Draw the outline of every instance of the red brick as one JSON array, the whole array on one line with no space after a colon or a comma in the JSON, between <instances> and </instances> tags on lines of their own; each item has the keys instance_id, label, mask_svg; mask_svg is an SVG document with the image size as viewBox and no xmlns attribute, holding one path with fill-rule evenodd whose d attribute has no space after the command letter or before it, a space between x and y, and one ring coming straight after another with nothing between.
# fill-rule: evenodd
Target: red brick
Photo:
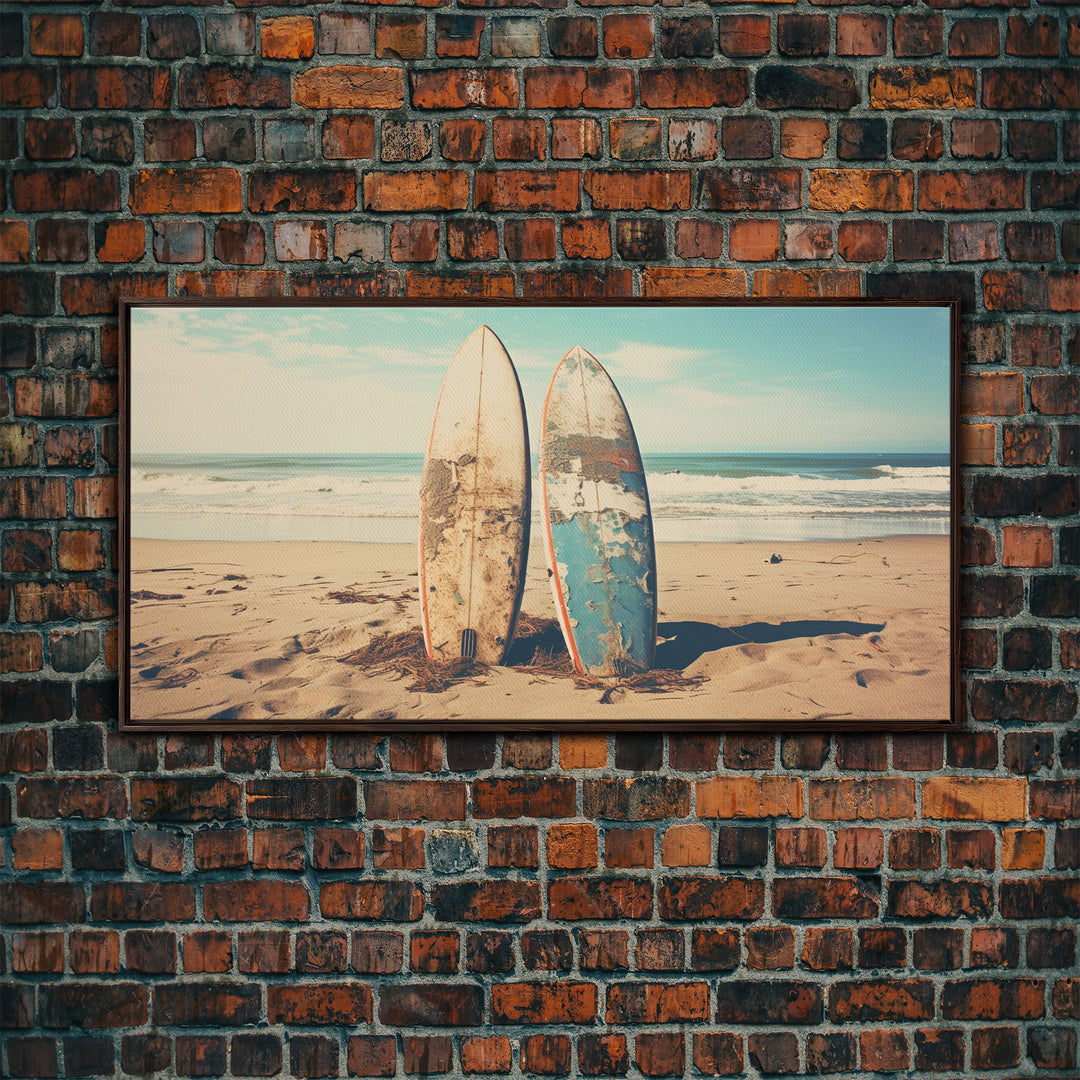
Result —
<instances>
[{"instance_id":1,"label":"red brick","mask_svg":"<svg viewBox=\"0 0 1080 1080\"><path fill-rule=\"evenodd\" d=\"M885 54L887 41L887 21L884 15L866 14L839 14L836 20L836 52L838 56L879 56Z\"/></svg>"},{"instance_id":2,"label":"red brick","mask_svg":"<svg viewBox=\"0 0 1080 1080\"><path fill-rule=\"evenodd\" d=\"M438 258L439 222L431 220L396 221L391 227L390 240L390 254L393 262L430 262Z\"/></svg>"},{"instance_id":3,"label":"red brick","mask_svg":"<svg viewBox=\"0 0 1080 1080\"><path fill-rule=\"evenodd\" d=\"M746 71L736 67L716 68L684 67L643 68L640 73L641 104L648 109L705 109L719 107L735 108L743 104L748 97L748 80Z\"/></svg>"},{"instance_id":4,"label":"red brick","mask_svg":"<svg viewBox=\"0 0 1080 1080\"><path fill-rule=\"evenodd\" d=\"M476 176L475 206L477 210L495 211L506 210L531 211L576 211L580 205L579 175L576 171L566 170L537 171L525 170L480 171Z\"/></svg>"},{"instance_id":5,"label":"red brick","mask_svg":"<svg viewBox=\"0 0 1080 1080\"><path fill-rule=\"evenodd\" d=\"M297 882L248 881L206 883L203 887L204 914L208 920L250 922L273 920L294 922L307 920L310 910L310 897L306 886Z\"/></svg>"},{"instance_id":6,"label":"red brick","mask_svg":"<svg viewBox=\"0 0 1080 1080\"><path fill-rule=\"evenodd\" d=\"M436 55L440 57L463 58L475 58L479 56L480 39L485 26L484 18L459 14L447 15L436 15Z\"/></svg>"},{"instance_id":7,"label":"red brick","mask_svg":"<svg viewBox=\"0 0 1080 1080\"><path fill-rule=\"evenodd\" d=\"M194 931L184 935L182 946L183 965L185 973L221 973L230 971L232 967L233 953L231 933L218 931Z\"/></svg>"},{"instance_id":8,"label":"red brick","mask_svg":"<svg viewBox=\"0 0 1080 1080\"><path fill-rule=\"evenodd\" d=\"M570 1072L571 1056L571 1039L565 1035L536 1035L521 1039L520 1062L522 1071L527 1074L550 1075L566 1075Z\"/></svg>"},{"instance_id":9,"label":"red brick","mask_svg":"<svg viewBox=\"0 0 1080 1080\"><path fill-rule=\"evenodd\" d=\"M924 782L922 794L922 809L924 817L989 821L1023 820L1026 816L1027 781L1020 779L1004 779L960 777L936 777Z\"/></svg>"},{"instance_id":10,"label":"red brick","mask_svg":"<svg viewBox=\"0 0 1080 1080\"><path fill-rule=\"evenodd\" d=\"M639 59L651 56L654 48L654 33L651 19L647 15L633 14L613 14L603 16L604 55L610 59Z\"/></svg>"},{"instance_id":11,"label":"red brick","mask_svg":"<svg viewBox=\"0 0 1080 1080\"><path fill-rule=\"evenodd\" d=\"M376 16L375 41L375 52L378 57L405 60L423 58L426 50L426 20L423 14L394 15L380 12Z\"/></svg>"},{"instance_id":12,"label":"red brick","mask_svg":"<svg viewBox=\"0 0 1080 1080\"><path fill-rule=\"evenodd\" d=\"M526 107L530 109L563 108L628 108L633 105L634 97L632 72L627 69L568 67L539 67L525 69L525 93Z\"/></svg>"},{"instance_id":13,"label":"red brick","mask_svg":"<svg viewBox=\"0 0 1080 1080\"><path fill-rule=\"evenodd\" d=\"M677 877L664 879L658 896L659 914L662 919L675 921L717 919L751 920L760 916L764 908L764 886L762 880L742 879L727 875L719 877Z\"/></svg>"},{"instance_id":14,"label":"red brick","mask_svg":"<svg viewBox=\"0 0 1080 1080\"><path fill-rule=\"evenodd\" d=\"M339 65L324 67L313 67L295 76L293 87L293 97L296 104L312 109L373 109L386 110L400 108L404 102L404 73L402 68Z\"/></svg>"},{"instance_id":15,"label":"red brick","mask_svg":"<svg viewBox=\"0 0 1080 1080\"><path fill-rule=\"evenodd\" d=\"M350 962L352 969L358 973L392 973L402 970L404 951L403 934L395 931L355 931L352 936Z\"/></svg>"},{"instance_id":16,"label":"red brick","mask_svg":"<svg viewBox=\"0 0 1080 1080\"><path fill-rule=\"evenodd\" d=\"M228 213L241 211L242 207L239 173L232 169L200 169L168 170L142 170L131 181L130 207L134 214Z\"/></svg>"},{"instance_id":17,"label":"red brick","mask_svg":"<svg viewBox=\"0 0 1080 1080\"><path fill-rule=\"evenodd\" d=\"M117 171L111 170L100 172L75 168L30 171L16 171L12 172L12 208L17 211L38 212L81 210L116 211L120 209L120 196Z\"/></svg>"},{"instance_id":18,"label":"red brick","mask_svg":"<svg viewBox=\"0 0 1080 1080\"><path fill-rule=\"evenodd\" d=\"M725 1076L742 1074L744 1067L742 1035L725 1032L697 1032L693 1038L693 1056L695 1068L702 1074L712 1076Z\"/></svg>"},{"instance_id":19,"label":"red brick","mask_svg":"<svg viewBox=\"0 0 1080 1080\"><path fill-rule=\"evenodd\" d=\"M377 172L365 174L363 184L364 209L377 212L431 210L460 210L468 208L469 194L469 180L467 172L453 170L438 171L381 173Z\"/></svg>"},{"instance_id":20,"label":"red brick","mask_svg":"<svg viewBox=\"0 0 1080 1080\"><path fill-rule=\"evenodd\" d=\"M62 869L64 844L62 831L56 829L34 829L22 828L13 834L11 841L14 870L53 870Z\"/></svg>"},{"instance_id":21,"label":"red brick","mask_svg":"<svg viewBox=\"0 0 1080 1080\"><path fill-rule=\"evenodd\" d=\"M43 1026L55 1028L78 1026L85 1028L115 1028L147 1024L149 987L135 983L70 983L42 987L39 993L38 1012L39 1021Z\"/></svg>"},{"instance_id":22,"label":"red brick","mask_svg":"<svg viewBox=\"0 0 1080 1080\"><path fill-rule=\"evenodd\" d=\"M914 816L914 782L905 778L875 778L810 781L810 816L817 819L834 820L868 820L878 818L901 818Z\"/></svg>"},{"instance_id":23,"label":"red brick","mask_svg":"<svg viewBox=\"0 0 1080 1080\"><path fill-rule=\"evenodd\" d=\"M870 221L844 221L839 224L838 243L838 252L845 261L854 262L869 262L878 261L885 258L887 251L887 227L884 222Z\"/></svg>"},{"instance_id":24,"label":"red brick","mask_svg":"<svg viewBox=\"0 0 1080 1080\"><path fill-rule=\"evenodd\" d=\"M607 878L595 880L584 878L562 878L550 881L548 892L549 917L558 920L635 918L648 917L652 911L652 887L649 882L632 879Z\"/></svg>"},{"instance_id":25,"label":"red brick","mask_svg":"<svg viewBox=\"0 0 1080 1080\"><path fill-rule=\"evenodd\" d=\"M769 16L762 14L740 14L738 15L721 15L718 21L718 43L721 52L728 57L737 58L765 56L771 49L771 29Z\"/></svg>"},{"instance_id":26,"label":"red brick","mask_svg":"<svg viewBox=\"0 0 1080 1080\"><path fill-rule=\"evenodd\" d=\"M83 25L80 15L30 15L29 52L35 56L80 56L83 51Z\"/></svg>"},{"instance_id":27,"label":"red brick","mask_svg":"<svg viewBox=\"0 0 1080 1080\"><path fill-rule=\"evenodd\" d=\"M562 240L564 253L568 259L584 258L609 259L612 252L611 246L610 225L606 219L566 219L562 225Z\"/></svg>"},{"instance_id":28,"label":"red brick","mask_svg":"<svg viewBox=\"0 0 1080 1080\"><path fill-rule=\"evenodd\" d=\"M676 251L681 258L698 258L717 259L722 258L724 234L723 226L718 222L702 221L698 219L685 219L678 222L676 228Z\"/></svg>"},{"instance_id":29,"label":"red brick","mask_svg":"<svg viewBox=\"0 0 1080 1080\"><path fill-rule=\"evenodd\" d=\"M514 219L504 222L504 247L508 260L517 261L549 260L556 258L556 235L554 222L547 219L538 219L518 220Z\"/></svg>"},{"instance_id":30,"label":"red brick","mask_svg":"<svg viewBox=\"0 0 1080 1080\"><path fill-rule=\"evenodd\" d=\"M358 883L347 881L336 881L323 884L320 888L320 907L324 917L386 921L414 921L420 918L423 906L422 892L411 882L381 881Z\"/></svg>"},{"instance_id":31,"label":"red brick","mask_svg":"<svg viewBox=\"0 0 1080 1080\"><path fill-rule=\"evenodd\" d=\"M460 1049L461 1070L467 1074L504 1074L511 1072L512 1062L512 1051L510 1041L506 1036L469 1036L461 1038Z\"/></svg>"},{"instance_id":32,"label":"red brick","mask_svg":"<svg viewBox=\"0 0 1080 1080\"><path fill-rule=\"evenodd\" d=\"M75 122L73 118L56 119L33 117L27 117L24 123L23 139L26 157L31 160L67 160L76 155Z\"/></svg>"},{"instance_id":33,"label":"red brick","mask_svg":"<svg viewBox=\"0 0 1080 1080\"><path fill-rule=\"evenodd\" d=\"M635 1062L645 1076L683 1076L685 1069L685 1039L682 1034L664 1033L643 1033L635 1036Z\"/></svg>"},{"instance_id":34,"label":"red brick","mask_svg":"<svg viewBox=\"0 0 1080 1080\"><path fill-rule=\"evenodd\" d=\"M424 830L419 828L383 828L375 827L372 831L373 866L377 869L410 869L423 868L425 864L424 847Z\"/></svg>"},{"instance_id":35,"label":"red brick","mask_svg":"<svg viewBox=\"0 0 1080 1080\"><path fill-rule=\"evenodd\" d=\"M976 107L977 71L973 68L936 68L907 66L903 67L880 67L871 75L869 82L870 107L877 109L963 109Z\"/></svg>"},{"instance_id":36,"label":"red brick","mask_svg":"<svg viewBox=\"0 0 1080 1080\"><path fill-rule=\"evenodd\" d=\"M328 117L323 123L321 137L323 157L328 160L349 159L371 159L374 154L374 119L369 116L354 116L344 115Z\"/></svg>"},{"instance_id":37,"label":"red brick","mask_svg":"<svg viewBox=\"0 0 1080 1080\"><path fill-rule=\"evenodd\" d=\"M69 942L69 961L72 971L79 974L104 973L115 973L119 971L119 934L113 931L98 932L90 931L82 933L72 933Z\"/></svg>"},{"instance_id":38,"label":"red brick","mask_svg":"<svg viewBox=\"0 0 1080 1080\"><path fill-rule=\"evenodd\" d=\"M306 984L272 985L267 987L267 1017L270 1023L336 1025L354 1026L371 1021L373 1013L373 993L370 985L357 983L310 983Z\"/></svg>"},{"instance_id":39,"label":"red brick","mask_svg":"<svg viewBox=\"0 0 1080 1080\"><path fill-rule=\"evenodd\" d=\"M393 1077L396 1071L397 1043L395 1036L351 1035L348 1042L347 1061L348 1074L352 1076L375 1077Z\"/></svg>"},{"instance_id":40,"label":"red brick","mask_svg":"<svg viewBox=\"0 0 1080 1080\"><path fill-rule=\"evenodd\" d=\"M476 780L472 785L473 815L478 818L556 817L569 817L575 814L577 786L575 780L568 778L513 777Z\"/></svg>"},{"instance_id":41,"label":"red brick","mask_svg":"<svg viewBox=\"0 0 1080 1080\"><path fill-rule=\"evenodd\" d=\"M556 160L581 160L586 157L598 158L602 151L602 127L597 119L589 117L580 118L553 118L552 123L552 158Z\"/></svg>"},{"instance_id":42,"label":"red brick","mask_svg":"<svg viewBox=\"0 0 1080 1080\"><path fill-rule=\"evenodd\" d=\"M597 830L594 825L587 823L552 825L548 831L546 848L548 866L557 869L580 869L598 866Z\"/></svg>"},{"instance_id":43,"label":"red brick","mask_svg":"<svg viewBox=\"0 0 1080 1080\"><path fill-rule=\"evenodd\" d=\"M483 157L487 129L483 121L475 119L461 119L455 118L441 121L439 125L439 140L440 152L445 159L453 161L478 161Z\"/></svg>"},{"instance_id":44,"label":"red brick","mask_svg":"<svg viewBox=\"0 0 1080 1080\"><path fill-rule=\"evenodd\" d=\"M415 780L385 780L381 781L363 781L366 818L416 821L431 820L464 820L466 805L466 785L462 782Z\"/></svg>"},{"instance_id":45,"label":"red brick","mask_svg":"<svg viewBox=\"0 0 1080 1080\"><path fill-rule=\"evenodd\" d=\"M456 933L414 931L410 937L410 970L414 972L441 973L452 973L457 971L460 947L459 939Z\"/></svg>"},{"instance_id":46,"label":"red brick","mask_svg":"<svg viewBox=\"0 0 1080 1080\"><path fill-rule=\"evenodd\" d=\"M309 16L285 16L273 18L263 18L261 26L261 54L264 58L281 59L306 59L312 57L314 50L314 20Z\"/></svg>"},{"instance_id":47,"label":"red brick","mask_svg":"<svg viewBox=\"0 0 1080 1080\"><path fill-rule=\"evenodd\" d=\"M605 830L605 866L620 868L643 867L649 868L653 867L654 830L650 828L634 829L609 829Z\"/></svg>"},{"instance_id":48,"label":"red brick","mask_svg":"<svg viewBox=\"0 0 1080 1080\"><path fill-rule=\"evenodd\" d=\"M493 1024L538 1024L589 1023L595 1020L597 1013L597 988L593 983L553 981L552 982L496 983L491 986L491 1019Z\"/></svg>"},{"instance_id":49,"label":"red brick","mask_svg":"<svg viewBox=\"0 0 1080 1080\"><path fill-rule=\"evenodd\" d=\"M493 122L493 147L496 160L532 161L544 160L546 143L546 123L542 120L535 120L505 117L496 117Z\"/></svg>"},{"instance_id":50,"label":"red brick","mask_svg":"<svg viewBox=\"0 0 1080 1080\"><path fill-rule=\"evenodd\" d=\"M829 137L829 124L822 120L785 117L781 121L781 152L784 157L797 160L821 159L824 153L824 147Z\"/></svg>"},{"instance_id":51,"label":"red brick","mask_svg":"<svg viewBox=\"0 0 1080 1080\"><path fill-rule=\"evenodd\" d=\"M31 933L12 933L11 938L11 971L16 972L62 972L64 968L64 940L62 932L33 932Z\"/></svg>"},{"instance_id":52,"label":"red brick","mask_svg":"<svg viewBox=\"0 0 1080 1080\"><path fill-rule=\"evenodd\" d=\"M0 262L11 263L24 263L30 261L30 244L28 223L24 221L0 221Z\"/></svg>"},{"instance_id":53,"label":"red brick","mask_svg":"<svg viewBox=\"0 0 1080 1080\"><path fill-rule=\"evenodd\" d=\"M910 1061L910 1050L906 1033L898 1030L877 1030L860 1032L860 1060L862 1068L882 1072L892 1072L908 1069Z\"/></svg>"},{"instance_id":54,"label":"red brick","mask_svg":"<svg viewBox=\"0 0 1080 1080\"><path fill-rule=\"evenodd\" d=\"M913 209L914 178L911 172L896 170L850 170L820 169L810 171L809 206L814 209L839 211L866 210L901 211Z\"/></svg>"},{"instance_id":55,"label":"red brick","mask_svg":"<svg viewBox=\"0 0 1080 1080\"><path fill-rule=\"evenodd\" d=\"M796 779L779 776L765 776L758 778L720 778L698 781L696 785L696 811L699 817L733 818L738 817L757 818L783 816L801 817L803 813L802 783Z\"/></svg>"},{"instance_id":56,"label":"red brick","mask_svg":"<svg viewBox=\"0 0 1080 1080\"><path fill-rule=\"evenodd\" d=\"M6 66L0 76L0 96L9 108L53 108L57 103L57 78L55 68L51 67L28 65Z\"/></svg>"},{"instance_id":57,"label":"red brick","mask_svg":"<svg viewBox=\"0 0 1080 1080\"><path fill-rule=\"evenodd\" d=\"M1000 52L1000 39L997 18L964 18L956 21L950 30L948 51L950 57L997 57Z\"/></svg>"},{"instance_id":58,"label":"red brick","mask_svg":"<svg viewBox=\"0 0 1080 1080\"><path fill-rule=\"evenodd\" d=\"M536 825L489 825L487 829L487 866L508 866L535 867L540 865L538 842L538 830Z\"/></svg>"},{"instance_id":59,"label":"red brick","mask_svg":"<svg viewBox=\"0 0 1080 1080\"><path fill-rule=\"evenodd\" d=\"M464 273L410 271L406 272L406 296L432 299L455 298L505 298L514 296L515 282L512 272L494 271L471 271Z\"/></svg>"},{"instance_id":60,"label":"red brick","mask_svg":"<svg viewBox=\"0 0 1080 1080\"><path fill-rule=\"evenodd\" d=\"M641 295L648 297L742 297L747 295L746 276L742 271L696 267L686 268L649 267L641 270Z\"/></svg>"},{"instance_id":61,"label":"red brick","mask_svg":"<svg viewBox=\"0 0 1080 1080\"><path fill-rule=\"evenodd\" d=\"M414 71L410 74L413 107L417 109L516 109L519 103L519 86L517 73L509 69L471 69L453 68L440 70ZM528 69L529 74L537 69Z\"/></svg>"},{"instance_id":62,"label":"red brick","mask_svg":"<svg viewBox=\"0 0 1080 1080\"><path fill-rule=\"evenodd\" d=\"M801 204L802 174L797 168L748 167L729 169L705 169L701 171L702 184L697 203L701 209L726 210L772 210L797 209ZM672 208L684 208L680 204Z\"/></svg>"}]
</instances>

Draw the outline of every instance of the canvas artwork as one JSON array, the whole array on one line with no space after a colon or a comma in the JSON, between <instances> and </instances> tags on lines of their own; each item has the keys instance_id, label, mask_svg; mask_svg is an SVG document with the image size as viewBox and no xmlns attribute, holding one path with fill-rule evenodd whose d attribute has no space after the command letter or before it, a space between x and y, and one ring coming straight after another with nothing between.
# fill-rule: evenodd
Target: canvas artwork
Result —
<instances>
[{"instance_id":1,"label":"canvas artwork","mask_svg":"<svg viewBox=\"0 0 1080 1080\"><path fill-rule=\"evenodd\" d=\"M123 303L122 725L149 730L382 730L855 729L947 726L955 721L955 302L498 304L135 301Z\"/></svg>"}]
</instances>

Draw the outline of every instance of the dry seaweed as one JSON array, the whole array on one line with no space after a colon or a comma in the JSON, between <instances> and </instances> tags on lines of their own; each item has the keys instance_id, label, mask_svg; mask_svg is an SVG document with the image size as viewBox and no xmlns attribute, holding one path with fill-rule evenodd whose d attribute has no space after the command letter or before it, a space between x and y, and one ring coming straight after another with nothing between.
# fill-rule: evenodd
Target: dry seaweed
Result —
<instances>
[{"instance_id":1,"label":"dry seaweed","mask_svg":"<svg viewBox=\"0 0 1080 1080\"><path fill-rule=\"evenodd\" d=\"M182 594L165 594L147 590L138 590L130 593L130 600L134 601L155 600L159 601L163 600L182 599Z\"/></svg>"},{"instance_id":2,"label":"dry seaweed","mask_svg":"<svg viewBox=\"0 0 1080 1080\"><path fill-rule=\"evenodd\" d=\"M667 669L654 669L615 679L574 673L573 678L576 688L588 690L603 689L600 699L600 704L613 704L616 695L628 691L636 693L663 693L675 690L689 690L698 688L707 680L707 676L700 674L687 676L678 671Z\"/></svg>"},{"instance_id":3,"label":"dry seaweed","mask_svg":"<svg viewBox=\"0 0 1080 1080\"><path fill-rule=\"evenodd\" d=\"M534 677L534 681L558 678L572 678L578 689L601 690L600 703L611 704L622 692L655 693L695 689L708 680L706 675L687 676L675 670L657 669L616 679L584 675L577 672L563 642L557 621L522 614L519 619L510 659L519 656L522 660L508 665L511 669ZM436 693L463 682L481 685L490 668L482 662L461 658L434 660L427 658L421 629L414 628L407 631L380 636L361 648L339 658L340 662L364 668L374 674L391 674L412 680L406 688L411 692Z\"/></svg>"},{"instance_id":4,"label":"dry seaweed","mask_svg":"<svg viewBox=\"0 0 1080 1080\"><path fill-rule=\"evenodd\" d=\"M361 603L373 605L386 602L393 603L399 612L404 610L406 604L416 599L414 592L407 591L397 595L381 594L365 594L350 588L348 589L331 591L323 596L322 601L334 601L338 603Z\"/></svg>"},{"instance_id":5,"label":"dry seaweed","mask_svg":"<svg viewBox=\"0 0 1080 1080\"><path fill-rule=\"evenodd\" d=\"M383 635L360 649L339 658L340 662L363 667L377 674L392 673L401 678L409 677L412 681L407 688L410 692L440 692L455 684L467 681L476 683L489 672L488 666L478 661L464 658L453 658L446 660L432 660L427 657L422 633L418 628L399 633Z\"/></svg>"}]
</instances>

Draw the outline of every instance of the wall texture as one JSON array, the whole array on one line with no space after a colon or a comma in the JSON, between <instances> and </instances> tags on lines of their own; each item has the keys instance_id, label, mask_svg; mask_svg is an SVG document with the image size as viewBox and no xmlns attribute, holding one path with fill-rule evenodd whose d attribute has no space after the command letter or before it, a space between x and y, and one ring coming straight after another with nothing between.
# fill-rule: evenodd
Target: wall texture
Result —
<instances>
[{"instance_id":1,"label":"wall texture","mask_svg":"<svg viewBox=\"0 0 1080 1080\"><path fill-rule=\"evenodd\" d=\"M432 1073L655 1077L886 1073L949 1077L1066 1076L1077 1069L1080 761L1077 489L1080 127L1075 8L1020 0L693 4L595 0L422 0L418 3L92 3L15 0L0 12L0 158L2 561L0 652L5 728L0 738L2 1063L8 1076L399 1076ZM961 734L894 737L168 737L119 735L116 728L117 295L962 296L964 304L962 641L967 727Z\"/></svg>"}]
</instances>

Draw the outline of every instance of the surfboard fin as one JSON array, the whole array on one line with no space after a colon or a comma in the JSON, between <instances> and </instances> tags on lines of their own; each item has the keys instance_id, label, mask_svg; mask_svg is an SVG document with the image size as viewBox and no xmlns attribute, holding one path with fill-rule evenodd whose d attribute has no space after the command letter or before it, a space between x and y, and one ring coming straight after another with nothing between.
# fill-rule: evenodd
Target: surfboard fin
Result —
<instances>
[{"instance_id":1,"label":"surfboard fin","mask_svg":"<svg viewBox=\"0 0 1080 1080\"><path fill-rule=\"evenodd\" d=\"M461 639L460 652L461 657L471 660L475 659L477 648L477 633L475 629L467 628L462 631Z\"/></svg>"}]
</instances>

